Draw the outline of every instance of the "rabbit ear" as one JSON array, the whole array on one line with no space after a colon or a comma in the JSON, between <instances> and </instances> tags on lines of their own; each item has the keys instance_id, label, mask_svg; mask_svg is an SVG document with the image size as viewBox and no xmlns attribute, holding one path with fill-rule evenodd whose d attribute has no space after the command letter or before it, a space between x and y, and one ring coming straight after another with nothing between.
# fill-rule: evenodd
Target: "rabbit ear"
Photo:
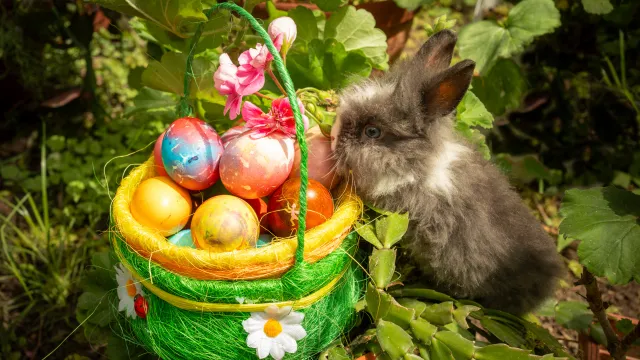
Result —
<instances>
[{"instance_id":1,"label":"rabbit ear","mask_svg":"<svg viewBox=\"0 0 640 360\"><path fill-rule=\"evenodd\" d=\"M443 30L431 36L420 49L415 59L424 69L440 71L447 69L450 65L457 38L456 34L450 30Z\"/></svg>"},{"instance_id":2,"label":"rabbit ear","mask_svg":"<svg viewBox=\"0 0 640 360\"><path fill-rule=\"evenodd\" d=\"M471 60L463 60L452 67L442 72L424 84L422 92L422 99L425 111L429 114L437 116L443 116L452 112L459 103L466 92L471 82L475 66L475 62Z\"/></svg>"}]
</instances>

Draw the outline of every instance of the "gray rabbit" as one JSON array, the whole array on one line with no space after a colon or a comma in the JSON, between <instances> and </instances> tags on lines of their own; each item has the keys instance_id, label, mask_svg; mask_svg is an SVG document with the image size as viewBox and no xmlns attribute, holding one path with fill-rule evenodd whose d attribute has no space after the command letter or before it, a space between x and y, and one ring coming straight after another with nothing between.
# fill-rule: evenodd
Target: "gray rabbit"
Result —
<instances>
[{"instance_id":1,"label":"gray rabbit","mask_svg":"<svg viewBox=\"0 0 640 360\"><path fill-rule=\"evenodd\" d=\"M342 93L336 121L332 129L332 146L337 162L337 172L344 177L352 177L357 193L367 202L384 209L399 212L409 211L411 219L409 231L403 243L427 280L433 287L456 297L474 299L485 306L521 315L533 309L554 292L556 282L563 268L553 242L510 186L507 179L469 144L457 136L453 128L454 111L470 84L476 64L467 59L449 67L457 37L452 31L441 31L430 38L412 60L401 64L380 79L364 81L347 89Z\"/></svg>"}]
</instances>

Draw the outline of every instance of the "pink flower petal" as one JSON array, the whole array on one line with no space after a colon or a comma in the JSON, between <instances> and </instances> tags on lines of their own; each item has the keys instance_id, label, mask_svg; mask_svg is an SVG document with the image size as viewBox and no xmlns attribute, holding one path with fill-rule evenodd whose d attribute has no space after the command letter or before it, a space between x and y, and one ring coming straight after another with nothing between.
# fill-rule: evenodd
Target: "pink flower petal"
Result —
<instances>
[{"instance_id":1,"label":"pink flower petal","mask_svg":"<svg viewBox=\"0 0 640 360\"><path fill-rule=\"evenodd\" d=\"M254 104L248 101L246 101L243 106L242 111L242 116L244 120L248 123L250 123L248 122L257 118L261 118L262 115L264 115L263 111L257 106Z\"/></svg>"}]
</instances>

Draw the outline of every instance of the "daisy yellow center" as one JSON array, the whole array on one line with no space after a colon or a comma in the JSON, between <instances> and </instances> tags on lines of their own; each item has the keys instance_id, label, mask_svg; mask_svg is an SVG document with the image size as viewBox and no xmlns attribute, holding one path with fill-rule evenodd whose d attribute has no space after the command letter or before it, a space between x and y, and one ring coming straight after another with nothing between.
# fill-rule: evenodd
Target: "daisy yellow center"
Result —
<instances>
[{"instance_id":1,"label":"daisy yellow center","mask_svg":"<svg viewBox=\"0 0 640 360\"><path fill-rule=\"evenodd\" d=\"M132 279L128 279L126 285L127 292L130 297L134 297L137 293L137 291L134 282L133 283Z\"/></svg>"},{"instance_id":2,"label":"daisy yellow center","mask_svg":"<svg viewBox=\"0 0 640 360\"><path fill-rule=\"evenodd\" d=\"M282 331L282 326L277 320L273 319L269 319L265 324L263 329L265 334L269 337L274 338L279 335Z\"/></svg>"}]
</instances>

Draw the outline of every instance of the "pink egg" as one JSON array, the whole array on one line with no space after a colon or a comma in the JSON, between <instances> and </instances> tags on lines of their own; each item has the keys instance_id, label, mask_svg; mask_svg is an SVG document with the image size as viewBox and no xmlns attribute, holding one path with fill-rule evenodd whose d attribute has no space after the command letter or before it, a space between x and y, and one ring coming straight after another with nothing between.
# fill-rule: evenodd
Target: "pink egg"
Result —
<instances>
[{"instance_id":1,"label":"pink egg","mask_svg":"<svg viewBox=\"0 0 640 360\"><path fill-rule=\"evenodd\" d=\"M221 140L223 147L227 148L226 147L229 142L234 139L241 135L247 131L249 131L243 126L234 126L226 131L221 137Z\"/></svg>"},{"instance_id":2,"label":"pink egg","mask_svg":"<svg viewBox=\"0 0 640 360\"><path fill-rule=\"evenodd\" d=\"M253 133L249 132L232 140L227 144L220 161L220 178L227 190L236 196L246 199L253 199L269 195L279 187L288 177L293 166L294 152L294 140L278 133L273 133L268 136L257 139L250 138Z\"/></svg>"},{"instance_id":3,"label":"pink egg","mask_svg":"<svg viewBox=\"0 0 640 360\"><path fill-rule=\"evenodd\" d=\"M154 147L154 160L156 171L157 176L168 176L168 175L165 169L162 160L162 140L164 136L166 131L161 134L160 135L157 140Z\"/></svg>"},{"instance_id":4,"label":"pink egg","mask_svg":"<svg viewBox=\"0 0 640 360\"><path fill-rule=\"evenodd\" d=\"M331 140L322 134L319 127L316 126L308 130L306 134L307 147L309 148L307 165L309 178L319 182L328 189L335 187L339 182L335 172L335 167L336 163L331 148ZM289 177L300 177L300 167L301 155L297 142L295 148L295 155L293 168Z\"/></svg>"}]
</instances>

